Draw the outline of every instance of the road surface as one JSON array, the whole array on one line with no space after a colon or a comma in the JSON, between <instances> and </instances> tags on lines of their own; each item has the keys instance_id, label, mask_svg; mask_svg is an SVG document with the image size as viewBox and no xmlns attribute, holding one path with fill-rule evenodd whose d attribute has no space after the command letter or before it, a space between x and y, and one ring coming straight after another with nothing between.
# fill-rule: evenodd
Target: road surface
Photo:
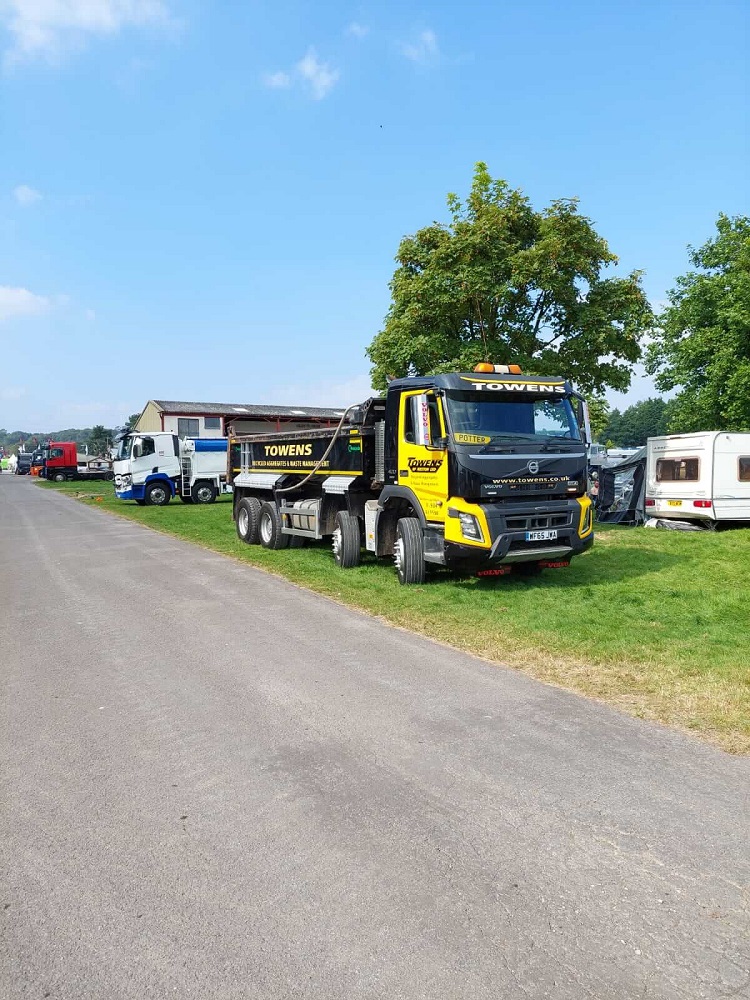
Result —
<instances>
[{"instance_id":1,"label":"road surface","mask_svg":"<svg viewBox=\"0 0 750 1000\"><path fill-rule=\"evenodd\" d=\"M750 998L749 762L388 626L241 564L34 486L27 478L0 476L0 597L2 612L2 861L0 997L64 1000L144 1000L148 998L407 1000Z\"/></svg>"}]
</instances>

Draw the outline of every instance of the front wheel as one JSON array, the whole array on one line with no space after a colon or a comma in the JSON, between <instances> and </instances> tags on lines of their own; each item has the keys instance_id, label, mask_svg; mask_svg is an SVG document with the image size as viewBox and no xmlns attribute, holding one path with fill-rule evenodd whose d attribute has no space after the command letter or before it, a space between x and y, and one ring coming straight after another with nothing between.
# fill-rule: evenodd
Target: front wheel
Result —
<instances>
[{"instance_id":1,"label":"front wheel","mask_svg":"<svg viewBox=\"0 0 750 1000\"><path fill-rule=\"evenodd\" d=\"M52 481L57 482L65 482L67 478L66 474L63 472L54 472L51 477Z\"/></svg>"},{"instance_id":2,"label":"front wheel","mask_svg":"<svg viewBox=\"0 0 750 1000\"><path fill-rule=\"evenodd\" d=\"M332 546L335 562L340 568L345 569L356 567L360 563L361 551L360 529L358 518L347 511L339 511L336 516L336 525L332 538Z\"/></svg>"},{"instance_id":3,"label":"front wheel","mask_svg":"<svg viewBox=\"0 0 750 1000\"><path fill-rule=\"evenodd\" d=\"M159 506L164 506L168 504L171 498L171 493L169 487L164 482L153 482L146 489L145 501L146 505Z\"/></svg>"},{"instance_id":4,"label":"front wheel","mask_svg":"<svg viewBox=\"0 0 750 1000\"><path fill-rule=\"evenodd\" d=\"M419 584L425 581L425 564L423 556L423 550L422 529L417 518L408 517L399 519L397 525L396 540L394 546L394 560L399 581L402 585Z\"/></svg>"},{"instance_id":5,"label":"front wheel","mask_svg":"<svg viewBox=\"0 0 750 1000\"><path fill-rule=\"evenodd\" d=\"M282 520L275 503L265 502L261 506L259 520L259 534L261 545L266 548L276 550L288 548L290 536L282 533Z\"/></svg>"},{"instance_id":6,"label":"front wheel","mask_svg":"<svg viewBox=\"0 0 750 1000\"><path fill-rule=\"evenodd\" d=\"M198 504L209 504L215 502L216 498L216 490L212 483L203 481L196 484L191 491L191 495L194 502Z\"/></svg>"}]
</instances>

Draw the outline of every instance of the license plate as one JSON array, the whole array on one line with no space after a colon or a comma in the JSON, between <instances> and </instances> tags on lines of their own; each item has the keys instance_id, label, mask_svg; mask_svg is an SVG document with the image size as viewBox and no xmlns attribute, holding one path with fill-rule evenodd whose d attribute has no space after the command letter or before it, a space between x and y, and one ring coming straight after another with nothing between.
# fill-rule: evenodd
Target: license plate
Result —
<instances>
[{"instance_id":1,"label":"license plate","mask_svg":"<svg viewBox=\"0 0 750 1000\"><path fill-rule=\"evenodd\" d=\"M682 501L678 500L668 500L667 502L667 506L678 507L682 506Z\"/></svg>"},{"instance_id":2,"label":"license plate","mask_svg":"<svg viewBox=\"0 0 750 1000\"><path fill-rule=\"evenodd\" d=\"M526 541L538 541L555 540L558 536L558 532L555 528L554 530L526 531Z\"/></svg>"}]
</instances>

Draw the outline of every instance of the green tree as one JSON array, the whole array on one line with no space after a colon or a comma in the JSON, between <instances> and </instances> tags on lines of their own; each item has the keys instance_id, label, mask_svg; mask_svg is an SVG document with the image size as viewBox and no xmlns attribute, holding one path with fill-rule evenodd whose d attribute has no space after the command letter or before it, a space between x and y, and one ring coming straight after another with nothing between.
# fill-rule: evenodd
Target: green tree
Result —
<instances>
[{"instance_id":1,"label":"green tree","mask_svg":"<svg viewBox=\"0 0 750 1000\"><path fill-rule=\"evenodd\" d=\"M667 417L668 405L666 401L658 397L641 401L630 406L620 415L616 426L612 426L608 429L610 435L619 447L636 447L644 445L649 437L659 436L667 432Z\"/></svg>"},{"instance_id":2,"label":"green tree","mask_svg":"<svg viewBox=\"0 0 750 1000\"><path fill-rule=\"evenodd\" d=\"M717 235L698 249L689 248L689 259L695 269L678 278L676 287L669 292L669 305L659 316L655 338L647 353L647 371L656 374L656 386L663 391L679 388L670 416L670 430L683 432L702 430L750 430L750 232L750 217L731 217L721 214L717 222Z\"/></svg>"},{"instance_id":3,"label":"green tree","mask_svg":"<svg viewBox=\"0 0 750 1000\"><path fill-rule=\"evenodd\" d=\"M89 452L94 455L105 455L112 442L113 432L102 425L95 425L91 430L88 440L88 444Z\"/></svg>"},{"instance_id":4,"label":"green tree","mask_svg":"<svg viewBox=\"0 0 750 1000\"><path fill-rule=\"evenodd\" d=\"M601 441L609 425L610 419L610 408L605 398L600 396L590 396L587 401L589 410L589 417L593 439L596 443Z\"/></svg>"},{"instance_id":5,"label":"green tree","mask_svg":"<svg viewBox=\"0 0 750 1000\"><path fill-rule=\"evenodd\" d=\"M140 410L139 412L132 414L128 417L125 425L126 429L133 429L135 426L141 415Z\"/></svg>"},{"instance_id":6,"label":"green tree","mask_svg":"<svg viewBox=\"0 0 750 1000\"><path fill-rule=\"evenodd\" d=\"M653 316L636 271L624 278L602 277L602 270L618 260L588 219L578 212L577 200L561 199L537 213L520 190L512 190L505 181L492 179L484 162L476 165L470 196L463 204L455 194L448 195L451 224L435 223L402 240L397 255L398 267L391 282L392 302L382 331L376 335L368 349L374 386L381 391L390 377L471 368L480 360L521 364L524 370L539 374L563 373L586 392L600 392L607 386L624 391L630 384L632 364L640 358L639 338L651 325Z\"/></svg>"}]
</instances>

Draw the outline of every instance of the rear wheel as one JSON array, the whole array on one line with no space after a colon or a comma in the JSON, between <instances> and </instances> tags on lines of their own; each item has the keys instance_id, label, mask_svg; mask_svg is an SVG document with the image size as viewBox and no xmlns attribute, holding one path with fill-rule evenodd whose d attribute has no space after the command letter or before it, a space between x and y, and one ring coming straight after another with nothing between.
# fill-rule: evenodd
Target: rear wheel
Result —
<instances>
[{"instance_id":1,"label":"rear wheel","mask_svg":"<svg viewBox=\"0 0 750 1000\"><path fill-rule=\"evenodd\" d=\"M197 483L192 489L191 494L193 501L198 504L206 504L213 503L216 498L216 490L213 484L209 482L203 481Z\"/></svg>"},{"instance_id":2,"label":"rear wheel","mask_svg":"<svg viewBox=\"0 0 750 1000\"><path fill-rule=\"evenodd\" d=\"M104 480L110 482L114 480L114 473L110 471L104 474Z\"/></svg>"},{"instance_id":3,"label":"rear wheel","mask_svg":"<svg viewBox=\"0 0 750 1000\"><path fill-rule=\"evenodd\" d=\"M423 554L422 530L417 518L408 517L399 519L396 532L396 540L394 546L394 560L399 581L402 585L419 584L425 581L425 565Z\"/></svg>"},{"instance_id":4,"label":"rear wheel","mask_svg":"<svg viewBox=\"0 0 750 1000\"><path fill-rule=\"evenodd\" d=\"M261 506L259 521L259 534L261 545L266 548L275 550L288 548L290 536L283 534L281 517L275 504L270 502L264 502Z\"/></svg>"},{"instance_id":5,"label":"rear wheel","mask_svg":"<svg viewBox=\"0 0 750 1000\"><path fill-rule=\"evenodd\" d=\"M332 538L332 545L335 562L342 569L352 568L359 565L361 554L360 530L358 518L347 511L339 511L336 516L336 525Z\"/></svg>"},{"instance_id":6,"label":"rear wheel","mask_svg":"<svg viewBox=\"0 0 750 1000\"><path fill-rule=\"evenodd\" d=\"M153 482L146 488L145 499L146 505L160 506L164 506L168 504L171 498L171 493L166 483L160 482Z\"/></svg>"},{"instance_id":7,"label":"rear wheel","mask_svg":"<svg viewBox=\"0 0 750 1000\"><path fill-rule=\"evenodd\" d=\"M237 511L236 528L238 537L247 544L256 544L260 541L259 528L261 504L256 497L242 498L239 503Z\"/></svg>"}]
</instances>

